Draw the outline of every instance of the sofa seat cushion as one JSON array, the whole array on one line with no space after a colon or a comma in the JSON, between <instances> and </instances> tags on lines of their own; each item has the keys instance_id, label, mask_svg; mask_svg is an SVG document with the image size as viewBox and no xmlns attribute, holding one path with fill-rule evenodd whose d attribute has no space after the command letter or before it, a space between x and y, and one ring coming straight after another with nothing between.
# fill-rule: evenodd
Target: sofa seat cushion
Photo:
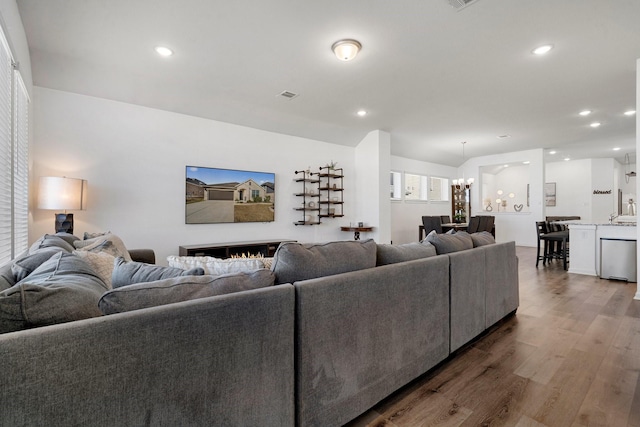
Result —
<instances>
[{"instance_id":1,"label":"sofa seat cushion","mask_svg":"<svg viewBox=\"0 0 640 427\"><path fill-rule=\"evenodd\" d=\"M138 262L127 262L121 257L117 257L113 263L112 280L112 287L117 288L133 284L145 282L149 282L181 276L185 276L196 275L200 276L205 274L203 268L197 267L188 270L184 270L180 268L157 266Z\"/></svg>"},{"instance_id":2,"label":"sofa seat cushion","mask_svg":"<svg viewBox=\"0 0 640 427\"><path fill-rule=\"evenodd\" d=\"M473 246L476 247L483 246L496 243L495 239L491 233L486 231L479 232L470 234L473 242Z\"/></svg>"},{"instance_id":3,"label":"sofa seat cushion","mask_svg":"<svg viewBox=\"0 0 640 427\"><path fill-rule=\"evenodd\" d=\"M107 286L96 274L88 264L81 259L71 254L59 252L43 263L24 279L10 288L0 292L0 333L9 332L33 327L49 325L100 316L102 314L98 308L98 301L101 295L107 290Z\"/></svg>"},{"instance_id":4,"label":"sofa seat cushion","mask_svg":"<svg viewBox=\"0 0 640 427\"><path fill-rule=\"evenodd\" d=\"M433 231L427 235L426 240L435 246L438 255L450 253L473 248L473 241L470 235L465 232L458 232L451 234L438 234Z\"/></svg>"},{"instance_id":5,"label":"sofa seat cushion","mask_svg":"<svg viewBox=\"0 0 640 427\"><path fill-rule=\"evenodd\" d=\"M332 275L375 267L377 246L373 238L362 241L338 241L326 243L306 244L291 242L282 243L275 252L272 270L276 275L276 284L289 283Z\"/></svg>"},{"instance_id":6,"label":"sofa seat cushion","mask_svg":"<svg viewBox=\"0 0 640 427\"><path fill-rule=\"evenodd\" d=\"M390 264L413 260L416 259L425 258L437 255L435 247L430 242L416 243L411 243L398 245L386 244L377 244L376 264L377 266Z\"/></svg>"},{"instance_id":7,"label":"sofa seat cushion","mask_svg":"<svg viewBox=\"0 0 640 427\"><path fill-rule=\"evenodd\" d=\"M206 275L219 275L243 272L252 272L265 267L262 258L233 258L223 259L207 256L177 256L171 255L167 257L168 266L188 270L201 267Z\"/></svg>"},{"instance_id":8,"label":"sofa seat cushion","mask_svg":"<svg viewBox=\"0 0 640 427\"><path fill-rule=\"evenodd\" d=\"M100 299L98 305L103 314L111 314L169 304L183 301L209 297L265 287L272 286L275 278L273 273L265 268L249 273L238 273L219 276L204 275L200 276L182 276L150 282L130 285L117 288L105 293Z\"/></svg>"}]
</instances>

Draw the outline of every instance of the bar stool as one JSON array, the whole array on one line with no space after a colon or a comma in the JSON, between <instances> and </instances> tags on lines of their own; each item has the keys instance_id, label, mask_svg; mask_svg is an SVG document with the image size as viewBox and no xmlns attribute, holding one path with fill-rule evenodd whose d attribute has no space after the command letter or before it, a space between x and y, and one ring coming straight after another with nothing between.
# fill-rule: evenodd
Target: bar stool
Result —
<instances>
[{"instance_id":1,"label":"bar stool","mask_svg":"<svg viewBox=\"0 0 640 427\"><path fill-rule=\"evenodd\" d=\"M536 229L538 241L537 244L537 250L536 267L538 267L540 259L543 261L543 266L546 262L547 258L548 242L545 238L545 234L548 232L547 227L547 223L544 221L536 221ZM541 241L544 241L543 255L540 254L541 245Z\"/></svg>"}]
</instances>

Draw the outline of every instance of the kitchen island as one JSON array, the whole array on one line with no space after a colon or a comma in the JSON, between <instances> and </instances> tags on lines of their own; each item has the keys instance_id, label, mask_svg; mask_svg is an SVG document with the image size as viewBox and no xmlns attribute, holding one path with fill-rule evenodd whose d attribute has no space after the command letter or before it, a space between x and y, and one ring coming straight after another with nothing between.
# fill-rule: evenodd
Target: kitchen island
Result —
<instances>
[{"instance_id":1,"label":"kitchen island","mask_svg":"<svg viewBox=\"0 0 640 427\"><path fill-rule=\"evenodd\" d=\"M616 262L633 259L633 272L623 275L610 275L604 278L614 278L636 282L636 267L637 263L636 252L637 228L635 222L625 221L601 224L585 223L577 221L568 223L570 234L569 238L570 244L570 273L582 274L603 277L601 269L603 257L605 261L605 271L607 267L606 261L612 259Z\"/></svg>"}]
</instances>

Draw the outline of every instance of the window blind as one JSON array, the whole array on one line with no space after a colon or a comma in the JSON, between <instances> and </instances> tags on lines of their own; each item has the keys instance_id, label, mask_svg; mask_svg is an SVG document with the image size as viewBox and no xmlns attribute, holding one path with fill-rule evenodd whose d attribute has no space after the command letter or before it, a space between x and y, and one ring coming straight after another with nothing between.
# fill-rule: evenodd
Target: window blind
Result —
<instances>
[{"instance_id":1,"label":"window blind","mask_svg":"<svg viewBox=\"0 0 640 427\"><path fill-rule=\"evenodd\" d=\"M0 266L13 258L12 208L13 204L13 169L12 164L13 150L11 121L12 113L12 59L8 45L4 35L0 31Z\"/></svg>"},{"instance_id":2,"label":"window blind","mask_svg":"<svg viewBox=\"0 0 640 427\"><path fill-rule=\"evenodd\" d=\"M27 91L19 71L14 68L14 62L8 43L0 27L0 265L5 264L28 249L28 204L29 198L28 123L29 100Z\"/></svg>"},{"instance_id":3,"label":"window blind","mask_svg":"<svg viewBox=\"0 0 640 427\"><path fill-rule=\"evenodd\" d=\"M14 93L13 138L14 142L13 157L14 172L13 173L13 188L14 192L13 209L13 229L14 233L13 238L13 258L27 250L28 246L28 203L29 199L28 146L28 123L29 101L28 94L20 73L18 70L14 70Z\"/></svg>"}]
</instances>

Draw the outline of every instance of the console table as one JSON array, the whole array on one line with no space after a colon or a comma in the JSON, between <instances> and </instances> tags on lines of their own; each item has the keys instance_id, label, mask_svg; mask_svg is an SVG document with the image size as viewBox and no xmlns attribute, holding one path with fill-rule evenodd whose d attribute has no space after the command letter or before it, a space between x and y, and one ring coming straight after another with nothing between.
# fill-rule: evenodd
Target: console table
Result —
<instances>
[{"instance_id":1,"label":"console table","mask_svg":"<svg viewBox=\"0 0 640 427\"><path fill-rule=\"evenodd\" d=\"M354 240L360 240L360 233L363 232L369 232L373 230L373 227L348 227L342 226L340 231L354 232Z\"/></svg>"},{"instance_id":2,"label":"console table","mask_svg":"<svg viewBox=\"0 0 640 427\"><path fill-rule=\"evenodd\" d=\"M209 256L219 258L228 258L232 256L255 255L259 253L266 257L272 257L280 244L284 242L295 242L295 240L279 239L275 240L249 241L221 243L201 244L179 246L179 256Z\"/></svg>"}]
</instances>

